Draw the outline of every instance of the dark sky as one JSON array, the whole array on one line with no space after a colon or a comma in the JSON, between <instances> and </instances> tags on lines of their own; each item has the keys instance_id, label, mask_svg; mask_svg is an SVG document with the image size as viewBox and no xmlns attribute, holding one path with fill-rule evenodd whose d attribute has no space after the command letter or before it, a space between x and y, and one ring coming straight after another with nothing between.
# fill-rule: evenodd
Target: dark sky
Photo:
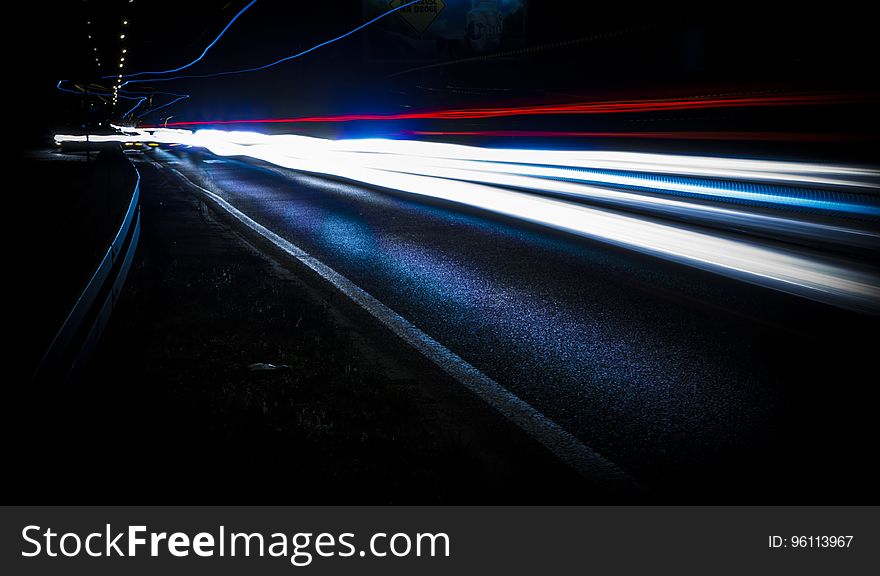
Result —
<instances>
[{"instance_id":1,"label":"dark sky","mask_svg":"<svg viewBox=\"0 0 880 576\"><path fill-rule=\"evenodd\" d=\"M467 63L436 65L473 55L456 46L444 45L434 60L411 63L404 56L379 63L368 58L370 36L361 34L297 60L263 72L239 76L146 84L137 87L192 94L190 99L160 114L188 120L392 111L410 107L474 105L526 99L596 97L604 94L651 95L721 86L869 86L874 80L874 24L863 8L808 7L806 3L717 3L697 9L681 3L606 3L533 0L527 4L524 38L498 49L516 49L507 59L486 57ZM36 131L70 122L83 100L54 91L57 79L97 80L94 46L109 67L117 63L121 20L128 18L126 71L161 69L180 65L196 57L246 1L68 0L64 2L30 3L16 24L24 33L16 46L22 99L16 104L17 120ZM321 1L261 0L237 22L193 72L202 73L263 64L305 48L357 26L366 16L361 0ZM424 70L395 75L416 65L435 65ZM91 20L96 39L88 41Z\"/></svg>"}]
</instances>

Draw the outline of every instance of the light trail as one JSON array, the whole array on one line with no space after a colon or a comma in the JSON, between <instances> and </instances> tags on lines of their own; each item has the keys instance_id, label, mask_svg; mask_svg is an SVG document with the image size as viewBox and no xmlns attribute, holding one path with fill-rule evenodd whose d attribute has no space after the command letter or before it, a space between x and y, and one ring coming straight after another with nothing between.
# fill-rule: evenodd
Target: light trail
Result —
<instances>
[{"instance_id":1,"label":"light trail","mask_svg":"<svg viewBox=\"0 0 880 576\"><path fill-rule=\"evenodd\" d=\"M863 227L831 225L813 221L725 207L682 199L664 197L656 195L681 190L693 190L695 194L722 196L734 193L715 186L677 185L668 182L658 183L652 178L640 183L638 178L611 176L600 184L622 183L624 186L598 186L588 180L582 183L564 171L529 166L460 160L430 159L426 161L416 158L382 154L369 155L346 153L340 153L335 156L337 162L352 163L373 169L485 184L586 200L603 205L656 214L683 220L713 223L725 228L736 227L799 239L808 238L814 241L833 242L841 245L880 249L880 233ZM868 206L841 203L812 201L813 205L880 217L880 205ZM645 194L625 185L632 179L655 194ZM773 196L773 200L781 204L789 203L790 198Z\"/></svg>"},{"instance_id":2,"label":"light trail","mask_svg":"<svg viewBox=\"0 0 880 576\"><path fill-rule=\"evenodd\" d=\"M829 164L773 161L716 157L607 151L577 151L502 149L423 141L376 139L357 139L333 141L307 137L305 141L330 142L324 146L335 151L393 154L424 158L440 158L583 170L622 171L655 175L662 174L694 176L726 180L790 183L814 186L849 187L879 189L878 170ZM214 131L203 130L195 134L200 134ZM731 184L730 188L736 190L736 186ZM243 131L236 134L251 134Z\"/></svg>"},{"instance_id":3,"label":"light trail","mask_svg":"<svg viewBox=\"0 0 880 576\"><path fill-rule=\"evenodd\" d=\"M640 192L649 192L676 196L697 197L730 203L811 209L855 215L880 216L880 202L865 202L864 197L841 193L826 194L805 188L742 182L736 187L708 178L683 177L679 175L658 174L658 168L629 167L625 170L612 171L582 167L537 165L481 160L466 160L454 158L423 158L386 153L380 157L357 161L388 170L421 173L431 169L457 170L456 179L494 183L491 175L517 175L521 186L538 190L556 190L567 194L575 183L609 186ZM825 184L868 186L865 182L823 179ZM783 177L783 174L762 174L753 178ZM527 186L521 177L532 177ZM801 181L817 179L800 177Z\"/></svg>"},{"instance_id":4,"label":"light trail","mask_svg":"<svg viewBox=\"0 0 880 576\"><path fill-rule=\"evenodd\" d=\"M205 78L248 73L264 70L305 55L331 44L342 40L373 24L377 21L423 0L411 0L391 9L386 11L349 31L304 50L261 66L209 74L176 76L167 78L129 79L136 76L151 75L160 75L174 73L190 67L202 60L208 52L220 39L238 18L254 5L257 0L253 0L236 14L213 41L208 45L199 57L189 63L175 69L151 72L147 71L126 75L126 81L119 84L120 88L132 83L167 81L189 78ZM188 95L175 95L176 99L165 104L147 111L139 116L139 118L159 109L164 108L190 96ZM69 80L63 79L56 84L57 89L64 92L78 94L82 93L62 87ZM143 98L126 112L123 117L130 115L144 102ZM106 79L119 77L115 74L101 77ZM159 94L162 92L153 92Z\"/></svg>"},{"instance_id":5,"label":"light trail","mask_svg":"<svg viewBox=\"0 0 880 576\"><path fill-rule=\"evenodd\" d=\"M170 92L160 91L140 92L124 90L119 90L116 95L119 99L138 100L137 104L121 116L126 117L136 109L150 96L161 95L174 97L175 99L165 104L154 107L139 115L139 119L157 110L171 105L179 101L190 97L189 95ZM81 96L86 94L84 89L74 90L64 87L64 83L69 82L69 80L61 79L56 85L56 90ZM92 90L88 92L89 95L112 98L115 94L112 92Z\"/></svg>"},{"instance_id":6,"label":"light trail","mask_svg":"<svg viewBox=\"0 0 880 576\"><path fill-rule=\"evenodd\" d=\"M136 104L130 109L122 115L124 117L123 118L128 116L132 114L137 108L147 100L146 96L140 98Z\"/></svg>"},{"instance_id":7,"label":"light trail","mask_svg":"<svg viewBox=\"0 0 880 576\"><path fill-rule=\"evenodd\" d=\"M424 0L411 0L388 10L349 31L294 54L284 57L264 65L228 71L205 74L176 76L168 78L158 78L142 80L127 80L122 86L131 83L166 81L185 79L208 78L249 73L261 71L303 56L326 46L342 40L352 35L382 19L411 5L419 3Z\"/></svg>"},{"instance_id":8,"label":"light trail","mask_svg":"<svg viewBox=\"0 0 880 576\"><path fill-rule=\"evenodd\" d=\"M295 170L342 178L376 187L447 201L605 242L831 304L876 314L880 313L880 275L875 267L805 249L787 248L741 234L749 229L872 249L878 248L877 218L880 199L876 193L880 172L874 169L829 165L672 155L584 151L506 150L427 142L380 140L329 140L299 136L205 130L194 132L177 129L142 130L122 128L123 133L92 141L153 142L201 147L219 156L240 156ZM822 184L849 190L846 201L835 200L838 190L814 190L813 202L822 201L830 211L869 217L867 227L809 220L781 211L799 191ZM684 191L718 199L760 198L775 211L769 213L696 202L676 194ZM707 230L706 226L724 224L737 232ZM571 177L586 168L592 169L584 182ZM81 141L84 137L58 135L57 142ZM711 184L690 178L693 173L716 180ZM628 187L635 181L650 188L650 193ZM851 198L861 198L861 203L851 204Z\"/></svg>"},{"instance_id":9,"label":"light trail","mask_svg":"<svg viewBox=\"0 0 880 576\"><path fill-rule=\"evenodd\" d=\"M507 106L436 110L381 114L349 114L326 116L304 116L300 117L174 122L174 126L200 126L248 124L332 123L359 121L438 120L467 120L522 116L567 115L587 115L621 113L640 113L674 111L684 111L734 107L740 108L793 106L841 105L866 101L866 96L841 94L791 94L785 95L714 98L684 98L600 101L573 103L540 104L525 106Z\"/></svg>"},{"instance_id":10,"label":"light trail","mask_svg":"<svg viewBox=\"0 0 880 576\"><path fill-rule=\"evenodd\" d=\"M252 0L234 16L218 35L204 50L197 58L192 61L177 68L161 71L146 71L128 74L127 73L126 78L136 77L146 75L158 75L175 73L190 67L202 60L208 52L222 37L239 17L252 7L258 0ZM103 78L115 78L115 75L103 76Z\"/></svg>"},{"instance_id":11,"label":"light trail","mask_svg":"<svg viewBox=\"0 0 880 576\"><path fill-rule=\"evenodd\" d=\"M156 111L169 106L181 100L185 99L190 98L190 95L180 95L175 99L162 105L153 107L144 112L138 116L139 119L144 117Z\"/></svg>"},{"instance_id":12,"label":"light trail","mask_svg":"<svg viewBox=\"0 0 880 576\"><path fill-rule=\"evenodd\" d=\"M763 141L786 142L829 142L865 139L863 135L843 133L829 133L730 131L664 131L612 132L578 131L524 130L478 130L454 131L403 130L399 133L408 136L458 136L520 138L605 138L628 139L651 139L725 141Z\"/></svg>"}]
</instances>

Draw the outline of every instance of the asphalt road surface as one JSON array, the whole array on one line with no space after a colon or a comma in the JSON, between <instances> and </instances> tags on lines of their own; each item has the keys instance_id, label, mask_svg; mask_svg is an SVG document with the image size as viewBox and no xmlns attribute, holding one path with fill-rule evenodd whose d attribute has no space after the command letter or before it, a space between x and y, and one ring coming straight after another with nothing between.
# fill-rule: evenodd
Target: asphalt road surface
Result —
<instances>
[{"instance_id":1,"label":"asphalt road surface","mask_svg":"<svg viewBox=\"0 0 880 576\"><path fill-rule=\"evenodd\" d=\"M875 319L604 244L452 205L199 152L155 150L147 154L172 176L174 169L195 184L214 193L258 223L317 258L550 419L647 488L666 495L715 494L727 501L797 500L822 490L857 497L873 493L872 458L876 399Z\"/></svg>"}]
</instances>

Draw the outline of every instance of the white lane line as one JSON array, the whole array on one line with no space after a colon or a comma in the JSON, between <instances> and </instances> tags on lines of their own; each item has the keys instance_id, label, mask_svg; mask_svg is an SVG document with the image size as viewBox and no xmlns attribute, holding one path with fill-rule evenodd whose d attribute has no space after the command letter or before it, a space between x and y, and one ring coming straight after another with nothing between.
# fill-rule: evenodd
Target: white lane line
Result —
<instances>
[{"instance_id":1,"label":"white lane line","mask_svg":"<svg viewBox=\"0 0 880 576\"><path fill-rule=\"evenodd\" d=\"M307 252L258 223L218 195L196 184L175 168L169 168L185 182L203 194L218 207L295 259L304 264L378 320L399 337L507 418L569 466L607 492L617 494L632 494L643 490L640 485L615 464L603 457L546 416L435 340L348 279Z\"/></svg>"}]
</instances>

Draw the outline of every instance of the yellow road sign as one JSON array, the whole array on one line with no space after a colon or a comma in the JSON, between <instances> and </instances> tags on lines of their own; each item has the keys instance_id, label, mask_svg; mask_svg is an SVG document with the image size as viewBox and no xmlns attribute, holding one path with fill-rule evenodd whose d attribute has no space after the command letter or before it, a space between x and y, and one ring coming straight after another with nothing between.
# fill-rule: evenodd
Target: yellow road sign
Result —
<instances>
[{"instance_id":1,"label":"yellow road sign","mask_svg":"<svg viewBox=\"0 0 880 576\"><path fill-rule=\"evenodd\" d=\"M396 13L408 23L414 30L420 34L424 33L430 26L446 5L443 0L422 0L422 1L403 8ZM396 8L407 2L407 0L391 0L388 5L392 8Z\"/></svg>"}]
</instances>

